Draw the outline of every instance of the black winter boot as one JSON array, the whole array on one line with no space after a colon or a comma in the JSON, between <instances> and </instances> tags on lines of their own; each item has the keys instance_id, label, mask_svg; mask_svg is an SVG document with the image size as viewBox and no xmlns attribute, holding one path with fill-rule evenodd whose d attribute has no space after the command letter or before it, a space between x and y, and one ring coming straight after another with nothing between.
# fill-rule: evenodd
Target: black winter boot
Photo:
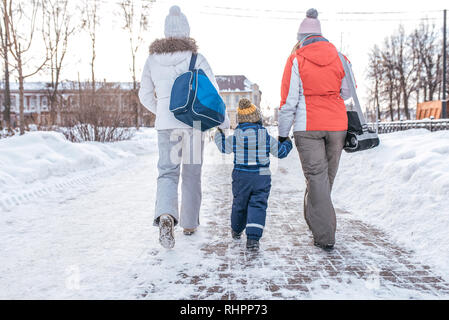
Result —
<instances>
[{"instance_id":1,"label":"black winter boot","mask_svg":"<svg viewBox=\"0 0 449 320\"><path fill-rule=\"evenodd\" d=\"M246 248L250 251L258 251L259 249L259 241L257 240L251 239L247 239Z\"/></svg>"},{"instance_id":2,"label":"black winter boot","mask_svg":"<svg viewBox=\"0 0 449 320\"><path fill-rule=\"evenodd\" d=\"M314 240L314 245L324 250L329 252L333 250L334 249L334 245L332 244L328 244L324 245L319 243L315 241Z\"/></svg>"},{"instance_id":3,"label":"black winter boot","mask_svg":"<svg viewBox=\"0 0 449 320\"><path fill-rule=\"evenodd\" d=\"M241 232L239 233L238 233L233 230L232 231L232 237L234 240L238 240L240 239L242 234Z\"/></svg>"}]
</instances>

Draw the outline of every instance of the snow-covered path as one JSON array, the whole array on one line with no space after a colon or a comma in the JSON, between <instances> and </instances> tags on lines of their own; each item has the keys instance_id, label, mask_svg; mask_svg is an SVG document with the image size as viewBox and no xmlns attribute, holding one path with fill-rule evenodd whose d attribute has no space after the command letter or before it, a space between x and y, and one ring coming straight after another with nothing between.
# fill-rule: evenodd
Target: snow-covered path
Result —
<instances>
[{"instance_id":1,"label":"snow-covered path","mask_svg":"<svg viewBox=\"0 0 449 320\"><path fill-rule=\"evenodd\" d=\"M155 182L154 170L149 170L146 161L154 161L154 157L140 158L139 164L129 166L124 170L90 181L64 193L46 194L45 199L17 207L12 211L2 214L0 242L9 245L0 247L2 262L0 268L0 298L107 298L124 297L123 286L126 281L126 270L140 253L150 245L155 246L150 229L153 196L152 186ZM79 277L79 289L77 283Z\"/></svg>"},{"instance_id":2,"label":"snow-covered path","mask_svg":"<svg viewBox=\"0 0 449 320\"><path fill-rule=\"evenodd\" d=\"M157 229L152 226L157 159L155 154L143 156L114 173L108 173L29 203L20 205L0 215L0 298L19 298L180 299L197 298L238 299L261 298L273 299L286 298L449 298L449 285L437 271L419 263L407 248L401 248L394 244L385 233L357 219L350 213L339 210L338 217L337 246L331 254L314 247L301 211L304 185L297 154L293 152L285 161L281 161L273 180L266 229L261 243L262 251L257 254L246 254L243 241L230 240L229 216L232 199L230 187L231 165L217 165L217 154L209 147L203 174L203 201L200 230L191 237L183 236L179 227L176 231L176 246L174 250L161 249L157 240Z\"/></svg>"}]
</instances>

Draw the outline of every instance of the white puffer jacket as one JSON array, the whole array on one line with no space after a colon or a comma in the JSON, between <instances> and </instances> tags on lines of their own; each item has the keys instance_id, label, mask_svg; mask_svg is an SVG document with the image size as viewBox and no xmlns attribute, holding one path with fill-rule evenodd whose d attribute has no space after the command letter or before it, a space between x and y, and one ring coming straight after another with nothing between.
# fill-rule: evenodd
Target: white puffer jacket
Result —
<instances>
[{"instance_id":1,"label":"white puffer jacket","mask_svg":"<svg viewBox=\"0 0 449 320\"><path fill-rule=\"evenodd\" d=\"M150 111L156 115L155 129L159 130L185 128L189 128L189 126L176 119L173 114L169 109L170 97L172 87L176 78L183 73L188 72L191 57L193 52L197 53L197 46L194 40L190 38L170 38L155 40L150 47L150 54L144 66L139 93L139 98L142 104ZM219 89L214 75L207 61L203 55L199 54L198 55L195 67L204 71L217 90ZM224 129L229 127L229 120L226 114L226 119L220 127Z\"/></svg>"}]
</instances>

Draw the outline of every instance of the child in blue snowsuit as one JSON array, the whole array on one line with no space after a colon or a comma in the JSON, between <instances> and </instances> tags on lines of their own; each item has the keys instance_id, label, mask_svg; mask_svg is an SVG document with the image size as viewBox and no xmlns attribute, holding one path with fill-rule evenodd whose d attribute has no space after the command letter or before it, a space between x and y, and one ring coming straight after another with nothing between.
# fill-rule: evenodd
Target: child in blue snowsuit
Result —
<instances>
[{"instance_id":1,"label":"child in blue snowsuit","mask_svg":"<svg viewBox=\"0 0 449 320\"><path fill-rule=\"evenodd\" d=\"M292 148L292 141L288 138L282 143L269 135L267 130L263 127L260 110L247 99L240 99L237 113L238 125L233 135L226 137L221 129L215 133L215 143L222 153L234 153L234 169L232 175L232 183L233 201L231 218L232 238L239 239L246 227L247 243L247 249L255 251L259 250L259 242L265 225L267 204L271 187L270 158L271 154L281 159L286 157Z\"/></svg>"}]
</instances>

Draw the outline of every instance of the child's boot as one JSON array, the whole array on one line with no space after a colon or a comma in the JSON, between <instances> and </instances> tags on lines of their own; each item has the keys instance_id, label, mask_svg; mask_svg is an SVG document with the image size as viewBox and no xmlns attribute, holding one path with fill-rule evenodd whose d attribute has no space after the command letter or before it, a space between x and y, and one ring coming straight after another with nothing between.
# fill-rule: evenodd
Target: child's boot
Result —
<instances>
[{"instance_id":1,"label":"child's boot","mask_svg":"<svg viewBox=\"0 0 449 320\"><path fill-rule=\"evenodd\" d=\"M241 239L242 232L238 233L233 230L232 231L232 237L234 240L238 240Z\"/></svg>"},{"instance_id":2,"label":"child's boot","mask_svg":"<svg viewBox=\"0 0 449 320\"><path fill-rule=\"evenodd\" d=\"M250 251L258 251L259 249L259 240L251 239L247 239L247 241L246 248Z\"/></svg>"}]
</instances>

